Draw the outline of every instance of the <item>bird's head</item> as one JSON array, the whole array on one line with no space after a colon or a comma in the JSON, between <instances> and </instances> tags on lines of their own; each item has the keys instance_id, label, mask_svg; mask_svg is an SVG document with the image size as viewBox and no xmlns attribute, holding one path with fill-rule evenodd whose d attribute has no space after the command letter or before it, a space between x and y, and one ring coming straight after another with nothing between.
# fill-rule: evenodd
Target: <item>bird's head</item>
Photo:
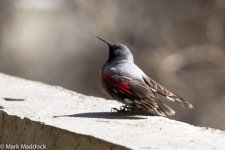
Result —
<instances>
[{"instance_id":1,"label":"bird's head","mask_svg":"<svg viewBox=\"0 0 225 150\"><path fill-rule=\"evenodd\" d=\"M109 49L109 56L107 62L113 62L117 63L124 62L131 62L129 61L133 62L133 56L129 49L126 45L114 43L112 43L101 37L97 36L97 38L104 42L108 45Z\"/></svg>"}]
</instances>

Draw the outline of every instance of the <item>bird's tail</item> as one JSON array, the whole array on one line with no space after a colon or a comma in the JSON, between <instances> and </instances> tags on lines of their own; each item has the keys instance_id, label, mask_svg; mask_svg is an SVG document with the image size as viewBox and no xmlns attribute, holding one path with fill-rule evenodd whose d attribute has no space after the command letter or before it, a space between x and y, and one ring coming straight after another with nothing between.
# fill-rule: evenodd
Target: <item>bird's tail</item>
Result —
<instances>
[{"instance_id":1,"label":"bird's tail","mask_svg":"<svg viewBox=\"0 0 225 150\"><path fill-rule=\"evenodd\" d=\"M158 114L162 116L168 116L166 115L171 116L173 116L175 113L175 111L166 105L160 102L159 104L158 102L158 108L155 109L155 110L157 113Z\"/></svg>"},{"instance_id":2,"label":"bird's tail","mask_svg":"<svg viewBox=\"0 0 225 150\"><path fill-rule=\"evenodd\" d=\"M193 108L193 105L189 102L180 97L176 95L171 93L170 95L166 96L166 98L170 100L179 104L184 107Z\"/></svg>"}]
</instances>

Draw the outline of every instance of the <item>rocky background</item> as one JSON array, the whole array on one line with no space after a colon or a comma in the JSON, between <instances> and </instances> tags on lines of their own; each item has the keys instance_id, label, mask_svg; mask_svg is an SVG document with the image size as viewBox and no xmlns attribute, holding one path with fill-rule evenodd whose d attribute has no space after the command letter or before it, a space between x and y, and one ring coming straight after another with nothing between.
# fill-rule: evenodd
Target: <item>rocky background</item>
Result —
<instances>
[{"instance_id":1,"label":"rocky background","mask_svg":"<svg viewBox=\"0 0 225 150\"><path fill-rule=\"evenodd\" d=\"M106 61L108 53L107 46L94 37L100 35L113 42L122 43L126 44L132 51L136 62L147 74L172 91L185 98L194 104L195 108L191 110L184 109L175 105L173 108L177 110L177 114L172 118L178 120L187 122L196 125L213 127L225 130L225 49L225 1L221 0L171 0L167 1L161 0L134 0L124 1L116 0L112 1L108 0L69 0L65 1L61 0L19 0L15 1L11 0L0 0L0 71L9 74L60 86L88 95L107 97L101 90L99 84L99 71L103 63Z\"/></svg>"}]
</instances>

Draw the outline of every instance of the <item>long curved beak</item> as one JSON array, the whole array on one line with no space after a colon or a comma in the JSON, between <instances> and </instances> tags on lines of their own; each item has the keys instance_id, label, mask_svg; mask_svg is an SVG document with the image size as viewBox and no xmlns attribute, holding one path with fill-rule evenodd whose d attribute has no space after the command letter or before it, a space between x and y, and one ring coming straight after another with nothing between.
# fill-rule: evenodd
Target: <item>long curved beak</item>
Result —
<instances>
[{"instance_id":1,"label":"long curved beak","mask_svg":"<svg viewBox=\"0 0 225 150\"><path fill-rule=\"evenodd\" d=\"M97 38L104 42L109 46L112 46L113 44L105 39L99 36L96 36Z\"/></svg>"}]
</instances>

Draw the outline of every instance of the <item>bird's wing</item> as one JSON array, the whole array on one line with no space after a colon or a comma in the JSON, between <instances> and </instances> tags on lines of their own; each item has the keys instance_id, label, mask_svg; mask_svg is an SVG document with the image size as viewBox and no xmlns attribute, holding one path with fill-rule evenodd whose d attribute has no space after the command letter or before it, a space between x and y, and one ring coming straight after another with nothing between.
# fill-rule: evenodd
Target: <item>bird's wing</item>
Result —
<instances>
[{"instance_id":1,"label":"bird's wing","mask_svg":"<svg viewBox=\"0 0 225 150\"><path fill-rule=\"evenodd\" d=\"M160 115L164 116L169 115L174 115L175 113L176 112L161 102L160 100L155 94L149 87L146 83L140 80L134 79L128 77L116 75L114 75L113 77L112 75L113 83L113 91L117 92L117 94L121 94L131 102L129 103L135 104L137 107L145 109L147 111L155 111Z\"/></svg>"},{"instance_id":2,"label":"bird's wing","mask_svg":"<svg viewBox=\"0 0 225 150\"><path fill-rule=\"evenodd\" d=\"M176 95L171 92L155 81L154 80L147 77L143 77L143 79L148 86L149 86L152 91L161 95L169 100L177 103L184 107L193 108L193 105L191 103Z\"/></svg>"}]
</instances>

